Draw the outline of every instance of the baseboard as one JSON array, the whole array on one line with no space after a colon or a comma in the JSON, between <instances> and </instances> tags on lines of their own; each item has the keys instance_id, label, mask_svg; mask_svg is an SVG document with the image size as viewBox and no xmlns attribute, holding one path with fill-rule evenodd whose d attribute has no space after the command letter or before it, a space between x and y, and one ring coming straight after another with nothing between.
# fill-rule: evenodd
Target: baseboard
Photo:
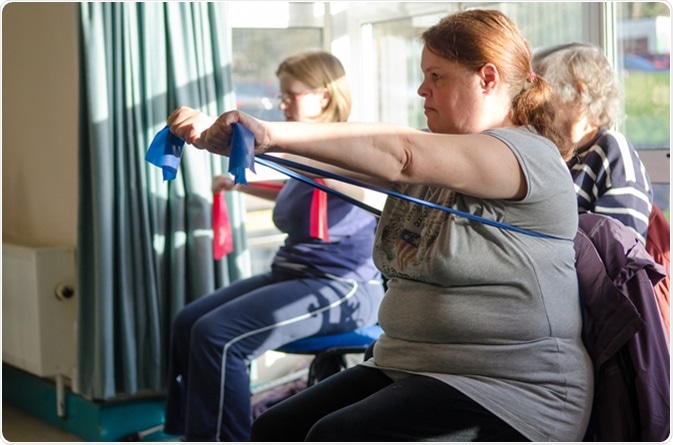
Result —
<instances>
[{"instance_id":1,"label":"baseboard","mask_svg":"<svg viewBox=\"0 0 673 445\"><path fill-rule=\"evenodd\" d=\"M55 425L87 441L100 442L117 441L174 441L178 439L174 436L165 435L158 426L164 423L164 397L151 397L109 402L92 401L66 390L64 397L65 417L58 416L56 384L52 380L40 378L19 369L3 363L2 370L2 396L3 400L39 418Z\"/></svg>"}]
</instances>

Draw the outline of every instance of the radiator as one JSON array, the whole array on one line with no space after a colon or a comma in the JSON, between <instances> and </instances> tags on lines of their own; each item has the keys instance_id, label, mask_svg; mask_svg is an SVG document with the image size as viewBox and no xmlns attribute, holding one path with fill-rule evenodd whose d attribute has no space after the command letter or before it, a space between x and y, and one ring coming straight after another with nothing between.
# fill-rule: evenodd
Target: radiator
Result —
<instances>
[{"instance_id":1,"label":"radiator","mask_svg":"<svg viewBox=\"0 0 673 445\"><path fill-rule=\"evenodd\" d=\"M71 247L45 247L20 245L3 242L2 263L2 360L6 363L40 377L72 378L76 370L76 325L77 311L75 290L75 249Z\"/></svg>"}]
</instances>

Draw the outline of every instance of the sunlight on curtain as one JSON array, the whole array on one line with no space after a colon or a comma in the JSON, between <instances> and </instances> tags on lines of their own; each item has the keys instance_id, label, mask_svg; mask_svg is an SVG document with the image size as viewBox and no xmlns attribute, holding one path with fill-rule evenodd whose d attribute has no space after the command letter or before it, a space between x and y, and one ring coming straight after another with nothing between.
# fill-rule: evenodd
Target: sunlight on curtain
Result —
<instances>
[{"instance_id":1,"label":"sunlight on curtain","mask_svg":"<svg viewBox=\"0 0 673 445\"><path fill-rule=\"evenodd\" d=\"M183 304L249 273L249 261L242 224L241 197L227 195L236 251L221 261L213 261L210 178L226 170L226 159L186 146L177 179L168 183L162 180L161 171L143 160L152 137L164 126L168 114L179 105L191 106L213 115L233 107L229 35L225 25L226 3L136 2L113 3L93 2L80 4L81 34L81 119L78 287L81 293L78 324L78 384L81 394L100 399L164 389L170 322Z\"/></svg>"}]
</instances>

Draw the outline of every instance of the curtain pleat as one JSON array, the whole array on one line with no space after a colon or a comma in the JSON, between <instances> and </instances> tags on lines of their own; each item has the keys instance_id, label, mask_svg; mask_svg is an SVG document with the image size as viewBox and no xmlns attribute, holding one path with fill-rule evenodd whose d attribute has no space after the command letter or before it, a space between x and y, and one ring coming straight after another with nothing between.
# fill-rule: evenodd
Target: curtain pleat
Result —
<instances>
[{"instance_id":1,"label":"curtain pleat","mask_svg":"<svg viewBox=\"0 0 673 445\"><path fill-rule=\"evenodd\" d=\"M79 165L78 266L79 311L78 320L78 387L80 394L99 400L148 390L157 391L164 389L171 321L183 305L250 272L243 225L243 207L240 197L227 197L236 251L219 261L213 261L210 177L226 170L226 159L186 146L176 180L164 182L160 170L144 161L145 152L154 135L165 125L166 117L179 105L191 106L209 114L219 114L233 105L231 78L229 32L225 27L226 3L137 2L92 2L80 4L82 86Z\"/></svg>"}]
</instances>

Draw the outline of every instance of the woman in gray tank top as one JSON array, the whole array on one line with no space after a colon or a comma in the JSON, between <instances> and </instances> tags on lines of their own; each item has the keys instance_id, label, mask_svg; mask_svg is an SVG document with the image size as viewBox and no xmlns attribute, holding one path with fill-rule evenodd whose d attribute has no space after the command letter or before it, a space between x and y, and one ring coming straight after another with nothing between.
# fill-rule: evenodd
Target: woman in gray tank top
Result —
<instances>
[{"instance_id":1,"label":"woman in gray tank top","mask_svg":"<svg viewBox=\"0 0 673 445\"><path fill-rule=\"evenodd\" d=\"M548 84L531 70L531 50L516 26L499 11L471 10L451 14L423 33L422 82L417 91L423 99L429 132L385 124L290 124L259 121L234 110L214 119L187 108L179 108L167 119L172 131L197 147L228 156L233 123L242 124L254 134L255 153L284 152L333 166L333 171L436 204L547 235L539 237L480 222L407 200L389 196L378 226L373 256L378 268L390 281L379 311L379 321L385 333L378 339L371 360L335 375L271 408L254 422L250 439L257 441L578 441L583 438L590 414L593 386L592 364L581 341L581 323L572 240L577 230L576 199L571 177L558 151L569 143L554 127L554 96ZM201 135L204 123L215 122Z\"/></svg>"}]
</instances>

